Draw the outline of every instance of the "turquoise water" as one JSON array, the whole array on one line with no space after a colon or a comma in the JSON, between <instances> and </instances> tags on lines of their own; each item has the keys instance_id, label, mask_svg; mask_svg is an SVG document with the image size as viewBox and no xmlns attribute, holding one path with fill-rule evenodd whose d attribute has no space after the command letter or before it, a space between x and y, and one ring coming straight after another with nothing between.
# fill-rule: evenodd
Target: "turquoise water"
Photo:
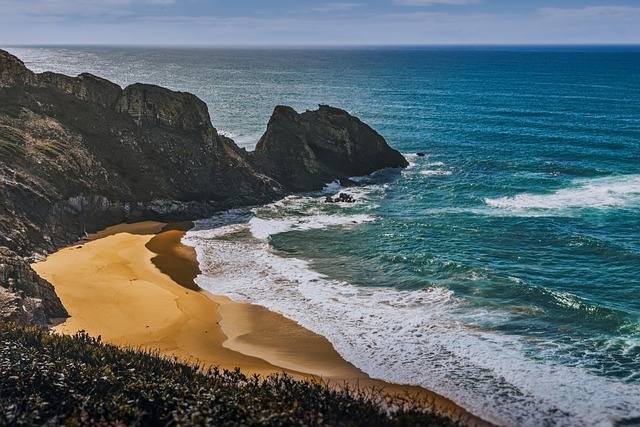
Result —
<instances>
[{"instance_id":1,"label":"turquoise water","mask_svg":"<svg viewBox=\"0 0 640 427\"><path fill-rule=\"evenodd\" d=\"M288 104L300 111L325 103L344 108L375 128L412 163L406 171L385 171L361 179L363 187L349 190L360 200L355 205L323 205L324 194L345 191L332 183L324 193L294 196L263 208L234 211L201 223L185 240L196 247L203 271L198 284L213 291L269 307L328 337L343 356L373 376L397 382L419 384L444 394L485 418L504 425L640 425L640 47L287 49L37 48L9 48L36 71L52 70L74 75L87 70L123 85L140 81L195 93L209 104L214 126L250 150L258 140L275 104Z\"/></svg>"}]
</instances>

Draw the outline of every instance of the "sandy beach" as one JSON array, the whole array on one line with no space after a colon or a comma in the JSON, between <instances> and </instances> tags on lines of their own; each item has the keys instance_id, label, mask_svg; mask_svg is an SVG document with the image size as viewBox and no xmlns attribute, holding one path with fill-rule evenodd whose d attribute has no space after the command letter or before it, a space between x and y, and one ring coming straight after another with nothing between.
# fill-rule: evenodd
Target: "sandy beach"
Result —
<instances>
[{"instance_id":1,"label":"sandy beach","mask_svg":"<svg viewBox=\"0 0 640 427\"><path fill-rule=\"evenodd\" d=\"M487 425L447 399L422 388L397 385L375 380L342 358L327 339L303 328L296 323L263 307L235 302L226 297L211 294L198 288L194 281L199 271L195 251L179 242L190 224L169 225L156 222L143 222L112 227L89 237L89 239L50 255L45 261L32 265L37 273L51 282L70 315L69 319L63 319L53 329L59 333L72 334L82 330L93 336L101 336L103 341L121 346L154 350L164 355L206 367L215 366L225 369L240 367L243 372L264 375L285 372L297 378L314 379L337 385L346 383L363 387L374 387L398 394L410 393L433 401L439 411L464 420L470 425Z\"/></svg>"}]
</instances>

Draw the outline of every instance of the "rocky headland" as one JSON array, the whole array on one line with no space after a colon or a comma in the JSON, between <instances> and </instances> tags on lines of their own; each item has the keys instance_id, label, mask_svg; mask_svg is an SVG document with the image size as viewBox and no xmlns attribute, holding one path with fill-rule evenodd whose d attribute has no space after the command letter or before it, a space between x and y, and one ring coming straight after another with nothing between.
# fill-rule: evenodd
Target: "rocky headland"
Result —
<instances>
[{"instance_id":1,"label":"rocky headland","mask_svg":"<svg viewBox=\"0 0 640 427\"><path fill-rule=\"evenodd\" d=\"M293 192L317 190L329 181L367 174L383 167L406 167L407 161L371 128L343 110L327 106L300 114L285 106L277 106L254 152L242 150L230 139L219 134L213 126L205 103L193 95L146 84L135 84L124 88L90 73L72 77L48 72L37 74L29 70L22 61L5 51L0 51L0 318L26 324L45 326L48 319L67 315L52 286L31 269L28 262L75 241L86 234L114 224L144 220L178 221L202 218L224 209L268 203Z\"/></svg>"}]
</instances>

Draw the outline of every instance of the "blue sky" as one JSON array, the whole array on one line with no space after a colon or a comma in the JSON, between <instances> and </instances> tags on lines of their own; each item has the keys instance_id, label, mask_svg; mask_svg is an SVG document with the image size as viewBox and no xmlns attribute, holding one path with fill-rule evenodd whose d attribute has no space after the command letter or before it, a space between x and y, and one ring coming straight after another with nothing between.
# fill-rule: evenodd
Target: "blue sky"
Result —
<instances>
[{"instance_id":1,"label":"blue sky","mask_svg":"<svg viewBox=\"0 0 640 427\"><path fill-rule=\"evenodd\" d=\"M210 45L274 45L431 44L549 44L640 43L640 0L532 0L528 1L488 0L375 0L371 1L265 0L0 0L0 44L187 44Z\"/></svg>"}]
</instances>

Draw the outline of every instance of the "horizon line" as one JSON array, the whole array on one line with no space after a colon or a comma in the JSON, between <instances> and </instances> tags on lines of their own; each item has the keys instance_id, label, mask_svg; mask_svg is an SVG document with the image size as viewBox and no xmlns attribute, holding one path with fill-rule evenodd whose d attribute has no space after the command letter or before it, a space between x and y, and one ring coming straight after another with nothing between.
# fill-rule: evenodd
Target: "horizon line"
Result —
<instances>
[{"instance_id":1,"label":"horizon line","mask_svg":"<svg viewBox=\"0 0 640 427\"><path fill-rule=\"evenodd\" d=\"M127 47L134 48L138 47L155 48L244 48L253 49L268 48L275 49L279 48L288 49L305 48L309 49L316 48L443 48L452 47L469 48L522 47L526 48L539 47L640 47L640 42L618 43L563 43L556 43L392 43L386 44L382 43L360 44L315 44L311 43L299 44L257 43L227 44L183 43L45 43L41 44L27 43L14 43L3 45L7 47Z\"/></svg>"}]
</instances>

